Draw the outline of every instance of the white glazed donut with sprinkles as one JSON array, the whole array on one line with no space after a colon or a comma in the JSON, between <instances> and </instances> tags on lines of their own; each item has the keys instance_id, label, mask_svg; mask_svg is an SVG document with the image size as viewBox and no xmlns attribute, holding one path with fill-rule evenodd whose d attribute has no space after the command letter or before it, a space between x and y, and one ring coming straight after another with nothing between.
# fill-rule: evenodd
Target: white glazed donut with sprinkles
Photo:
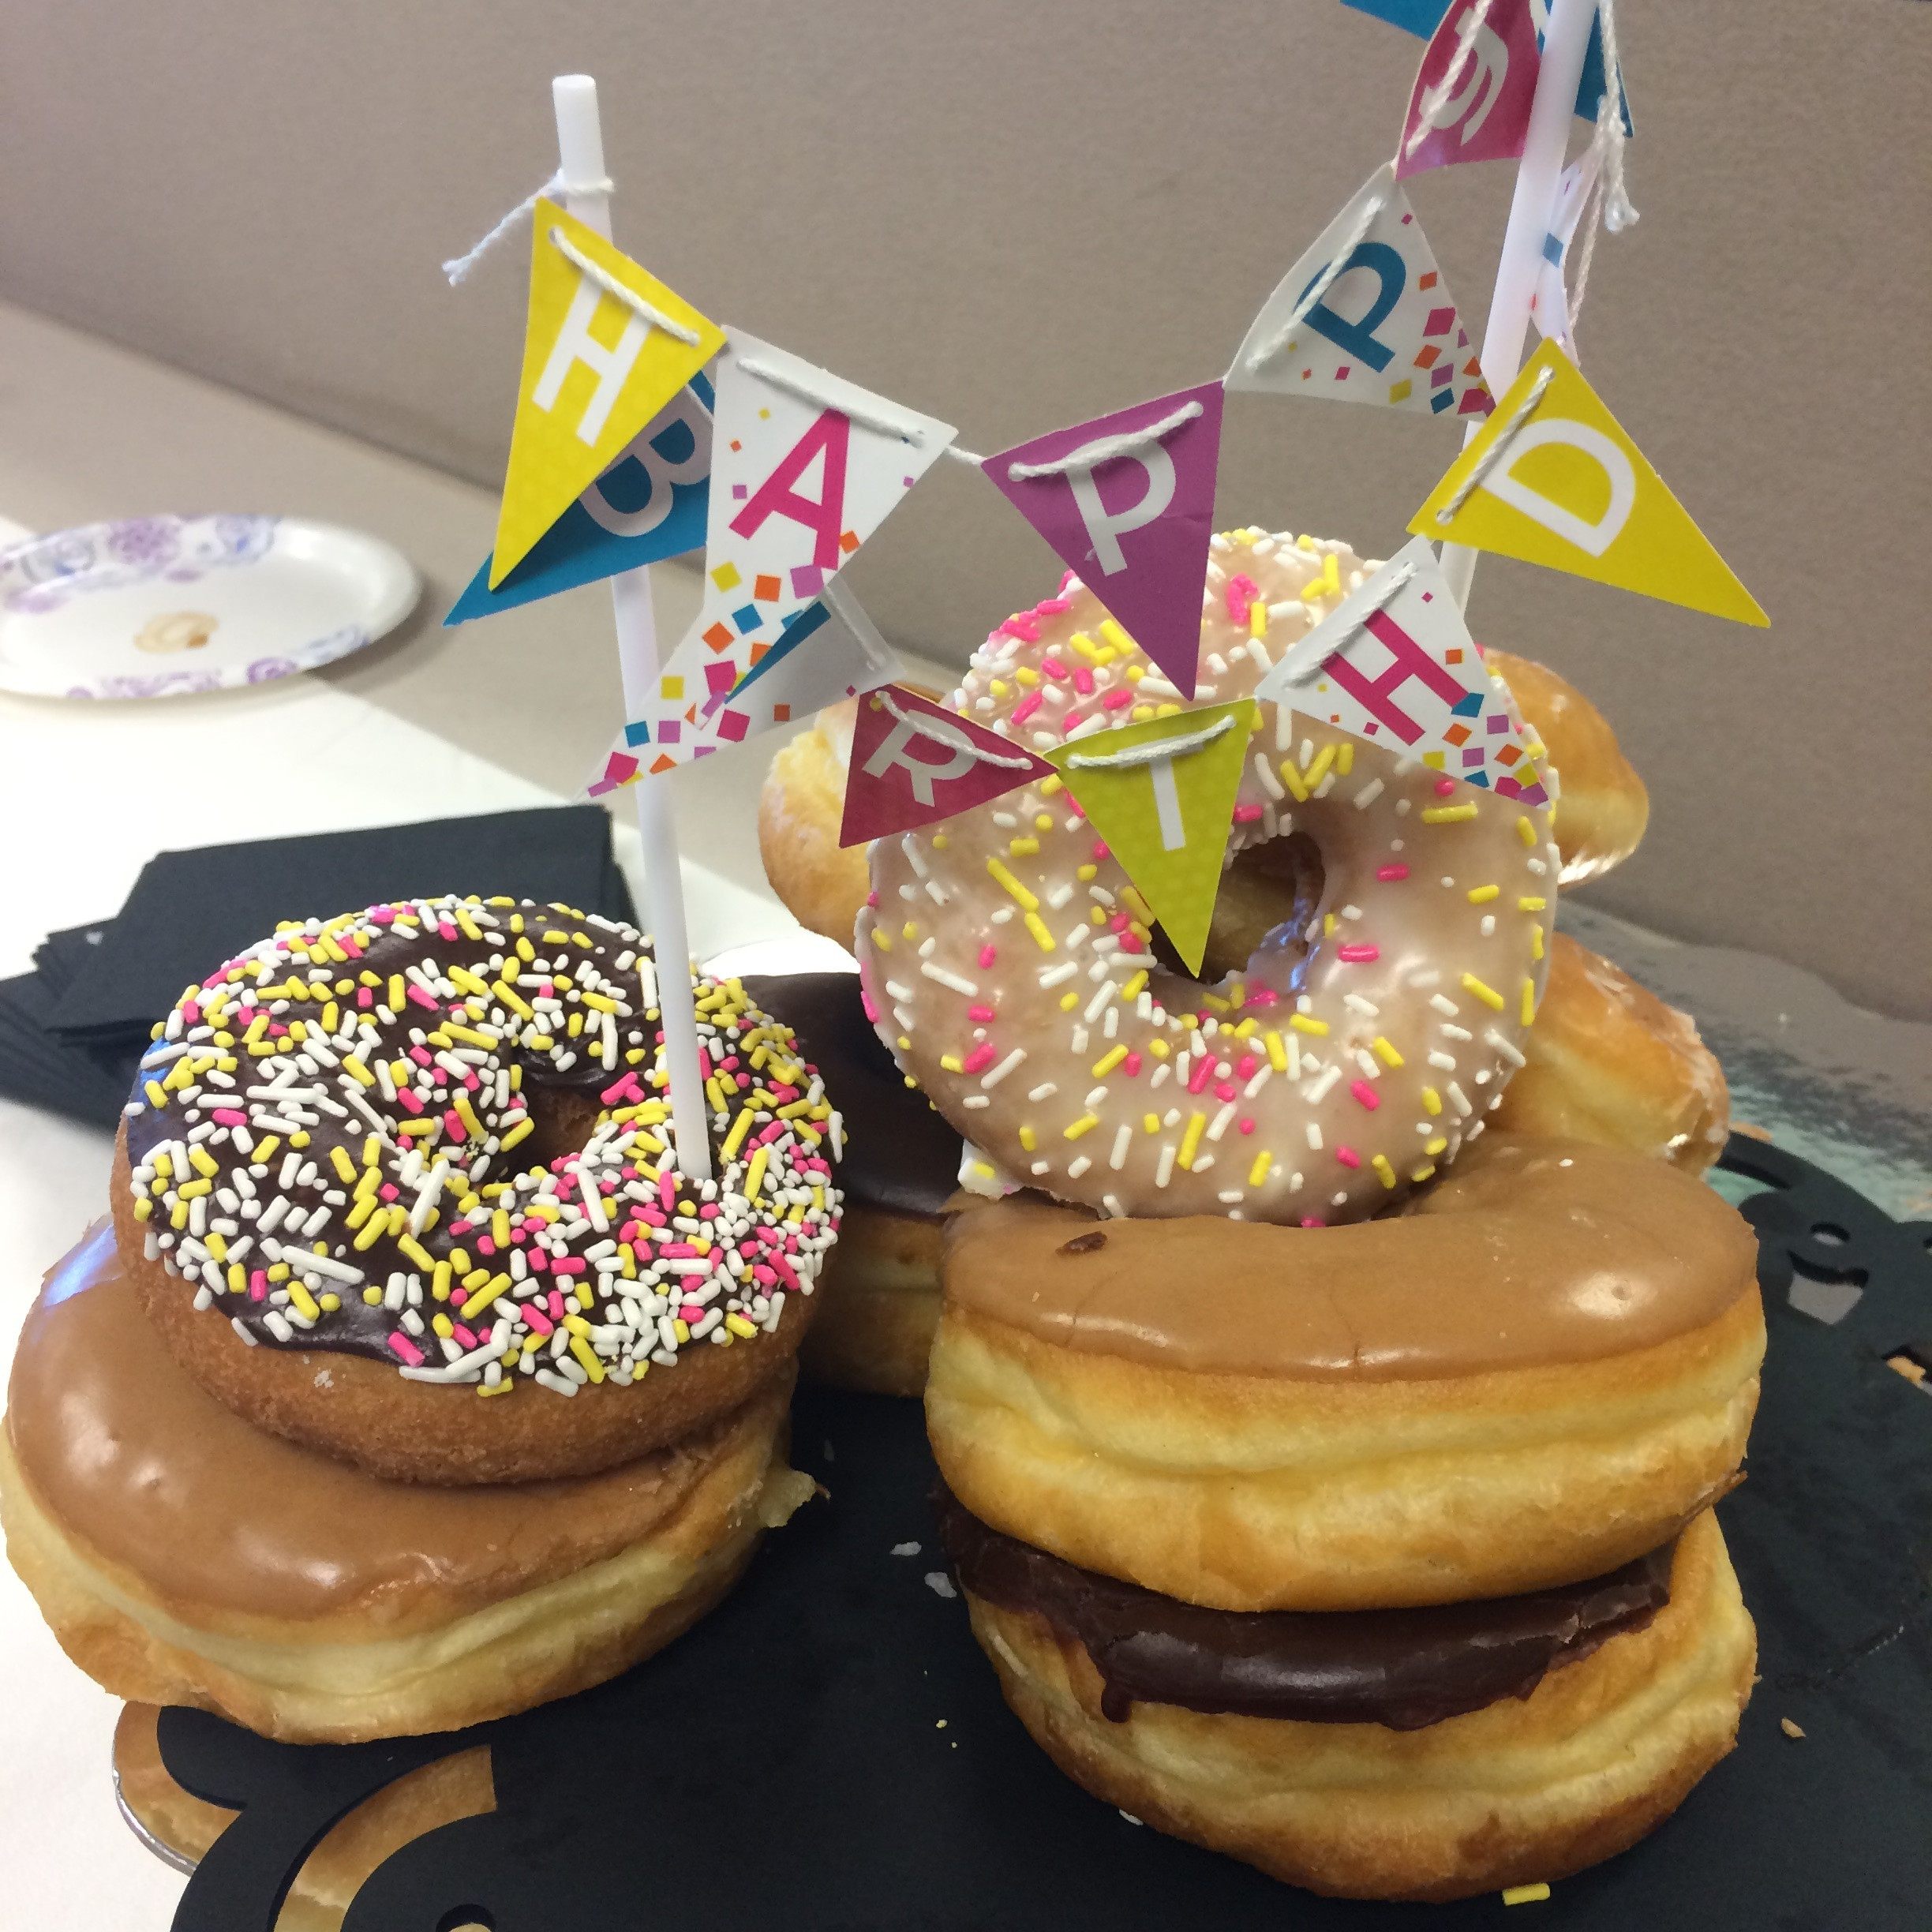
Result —
<instances>
[{"instance_id":1,"label":"white glazed donut with sprinkles","mask_svg":"<svg viewBox=\"0 0 1932 1932\"><path fill-rule=\"evenodd\" d=\"M1216 1215L1315 1225L1372 1214L1452 1160L1499 1102L1542 993L1559 872L1548 809L1459 781L1438 768L1263 702L1230 829L1224 866L1256 867L1261 848L1301 833L1319 850L1324 886L1306 923L1293 930L1288 888L1280 887L1266 937L1204 983L1168 969L1152 947L1149 910L1055 777L871 848L872 893L855 938L873 1022L904 1068L971 1144L963 1178L988 1191L1025 1185L1115 1215ZM1180 694L1071 574L1057 596L1006 622L975 654L951 707L1028 747L1043 750L1185 708ZM1215 537L1204 595L1199 705L1251 696L1267 669L1374 569L1338 543L1249 531Z\"/></svg>"},{"instance_id":2,"label":"white glazed donut with sprinkles","mask_svg":"<svg viewBox=\"0 0 1932 1932\"><path fill-rule=\"evenodd\" d=\"M188 990L156 1032L125 1111L133 1215L145 1235L145 1256L193 1286L195 1305L253 1345L347 1351L391 1362L404 1377L507 1395L522 1378L563 1397L605 1380L625 1387L698 1344L751 1341L777 1327L787 1296L810 1294L841 1217L831 1161L842 1151L842 1122L785 1027L753 1008L736 981L696 981L701 1056L720 1178L696 1185L680 1176L670 1140L654 964L646 939L620 923L529 902L444 897L286 927ZM574 1114L562 1150L534 1164L545 1108Z\"/></svg>"}]
</instances>

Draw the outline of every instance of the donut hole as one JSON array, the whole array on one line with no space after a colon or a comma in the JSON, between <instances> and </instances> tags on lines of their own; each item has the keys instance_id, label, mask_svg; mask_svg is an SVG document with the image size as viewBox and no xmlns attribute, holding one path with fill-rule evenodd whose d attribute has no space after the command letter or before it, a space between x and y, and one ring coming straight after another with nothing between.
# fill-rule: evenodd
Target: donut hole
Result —
<instances>
[{"instance_id":1,"label":"donut hole","mask_svg":"<svg viewBox=\"0 0 1932 1932\"><path fill-rule=\"evenodd\" d=\"M1322 896L1326 876L1319 848L1309 835L1297 833L1249 847L1237 855L1222 872L1198 979L1187 972L1163 928L1155 926L1151 948L1167 973L1183 981L1211 987L1237 974L1247 983L1286 995L1298 990L1312 948L1306 937Z\"/></svg>"},{"instance_id":2,"label":"donut hole","mask_svg":"<svg viewBox=\"0 0 1932 1932\"><path fill-rule=\"evenodd\" d=\"M561 1157L581 1152L588 1141L601 1108L595 1088L532 1083L526 1088L532 1131L512 1152L511 1170L521 1173L538 1166L548 1166Z\"/></svg>"}]
</instances>

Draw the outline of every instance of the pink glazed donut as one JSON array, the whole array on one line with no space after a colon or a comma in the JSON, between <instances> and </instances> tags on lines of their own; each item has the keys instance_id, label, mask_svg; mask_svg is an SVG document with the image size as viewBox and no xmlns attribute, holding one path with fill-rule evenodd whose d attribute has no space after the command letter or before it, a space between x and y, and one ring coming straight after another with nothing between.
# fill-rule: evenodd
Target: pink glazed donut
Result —
<instances>
[{"instance_id":1,"label":"pink glazed donut","mask_svg":"<svg viewBox=\"0 0 1932 1932\"><path fill-rule=\"evenodd\" d=\"M1376 1212L1452 1159L1499 1102L1542 993L1560 860L1551 841L1550 813L1264 701L1233 818L1204 980L1163 962L1147 907L1056 777L870 848L872 895L856 926L863 986L880 1036L969 1146L961 1179L987 1192L1027 1185L1116 1216L1211 1215L1311 1225ZM976 653L951 708L1040 751L1183 708L1180 694L1071 575L1058 595L1001 627ZM1199 705L1249 696L1271 665L1374 569L1338 543L1249 531L1215 537L1204 593Z\"/></svg>"}]
</instances>

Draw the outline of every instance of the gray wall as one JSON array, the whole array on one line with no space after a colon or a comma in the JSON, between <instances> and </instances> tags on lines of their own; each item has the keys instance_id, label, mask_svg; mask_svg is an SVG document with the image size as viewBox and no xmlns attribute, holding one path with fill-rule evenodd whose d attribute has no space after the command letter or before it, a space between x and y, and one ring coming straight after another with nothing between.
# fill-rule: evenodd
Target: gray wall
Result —
<instances>
[{"instance_id":1,"label":"gray wall","mask_svg":"<svg viewBox=\"0 0 1932 1932\"><path fill-rule=\"evenodd\" d=\"M855 0L455 4L455 1L11 0L0 21L0 293L479 481L500 475L520 343L522 244L452 294L436 271L553 165L548 77L576 67L600 77L620 242L708 311L953 421L979 450L1217 373L1280 272L1392 144L1421 43L1327 0L1204 7L1171 0ZM1927 1017L1927 648L1922 614L1928 283L1923 208L1932 9L1903 0L1624 0L1620 24L1638 135L1630 156L1640 227L1601 245L1580 339L1586 372L1773 619L1761 634L1499 559L1484 561L1470 611L1478 635L1548 659L1599 700L1651 786L1656 811L1646 847L1593 897L1662 930L1794 958L1874 1006ZM1384 554L1455 450L1448 426L1358 408L1238 396L1229 403L1220 519L1316 530ZM951 658L1055 574L1045 547L979 478L943 465L855 565L855 582L889 635ZM1511 171L1491 165L1426 176L1413 195L1453 287L1481 318L1507 207Z\"/></svg>"}]
</instances>

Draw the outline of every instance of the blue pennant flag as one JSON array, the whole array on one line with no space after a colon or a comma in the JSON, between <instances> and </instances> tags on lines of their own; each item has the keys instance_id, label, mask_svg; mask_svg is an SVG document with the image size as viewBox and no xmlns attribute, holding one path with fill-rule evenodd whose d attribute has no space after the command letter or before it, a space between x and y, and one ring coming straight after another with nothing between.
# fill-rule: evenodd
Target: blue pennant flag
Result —
<instances>
[{"instance_id":1,"label":"blue pennant flag","mask_svg":"<svg viewBox=\"0 0 1932 1932\"><path fill-rule=\"evenodd\" d=\"M488 587L491 560L488 556L444 621L446 627L530 602L643 565L703 547L706 537L711 451L713 388L701 373L659 414L566 511L493 592Z\"/></svg>"},{"instance_id":2,"label":"blue pennant flag","mask_svg":"<svg viewBox=\"0 0 1932 1932\"><path fill-rule=\"evenodd\" d=\"M1342 0L1343 5L1391 24L1425 41L1431 38L1448 11L1452 0ZM1594 21L1582 70L1575 111L1579 117L1594 122L1605 87L1604 61L1600 19ZM1538 47L1541 47L1548 17L1548 6L1532 6L1537 21ZM1623 99L1623 118L1626 137L1634 133L1626 92Z\"/></svg>"}]
</instances>

